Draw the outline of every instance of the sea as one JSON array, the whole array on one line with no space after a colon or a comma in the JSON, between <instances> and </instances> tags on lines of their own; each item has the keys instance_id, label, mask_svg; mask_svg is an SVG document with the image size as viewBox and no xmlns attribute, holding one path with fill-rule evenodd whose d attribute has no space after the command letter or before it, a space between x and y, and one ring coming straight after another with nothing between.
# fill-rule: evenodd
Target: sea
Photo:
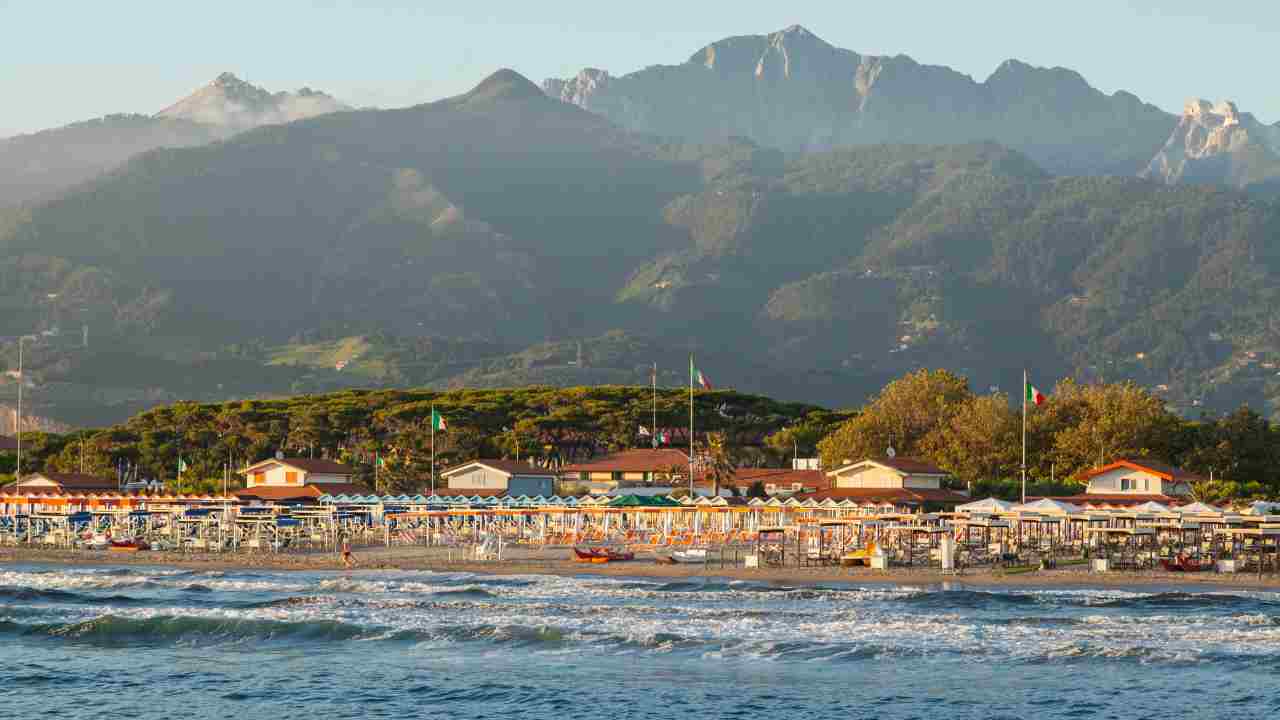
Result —
<instances>
[{"instance_id":1,"label":"sea","mask_svg":"<svg viewBox=\"0 0 1280 720\"><path fill-rule=\"evenodd\" d=\"M804 587L711 578L673 580L590 576L510 576L398 571L300 572L198 570L156 567L0 565L0 718L496 718L985 718L1259 718L1280 716L1280 596L1275 592L1163 588L1119 589L863 585Z\"/></svg>"}]
</instances>

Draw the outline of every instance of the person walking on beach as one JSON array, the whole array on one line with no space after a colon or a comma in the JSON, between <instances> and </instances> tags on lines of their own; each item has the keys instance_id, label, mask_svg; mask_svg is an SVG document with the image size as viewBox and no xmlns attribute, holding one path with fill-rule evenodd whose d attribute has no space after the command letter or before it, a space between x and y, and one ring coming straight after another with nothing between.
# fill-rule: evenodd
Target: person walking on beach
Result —
<instances>
[{"instance_id":1,"label":"person walking on beach","mask_svg":"<svg viewBox=\"0 0 1280 720\"><path fill-rule=\"evenodd\" d=\"M341 539L341 555L344 566L349 569L355 566L354 556L353 556L348 536L344 534Z\"/></svg>"}]
</instances>

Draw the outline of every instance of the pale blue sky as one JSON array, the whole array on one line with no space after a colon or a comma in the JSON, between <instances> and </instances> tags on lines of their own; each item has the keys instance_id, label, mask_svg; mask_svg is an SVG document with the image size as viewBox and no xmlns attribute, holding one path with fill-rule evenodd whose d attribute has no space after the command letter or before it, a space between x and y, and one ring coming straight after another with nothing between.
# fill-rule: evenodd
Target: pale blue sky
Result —
<instances>
[{"instance_id":1,"label":"pale blue sky","mask_svg":"<svg viewBox=\"0 0 1280 720\"><path fill-rule=\"evenodd\" d=\"M298 0L223 0L188 3L177 0L70 1L66 0L0 0L0 138L115 112L155 112L227 70L273 91L310 85L356 105L405 106L462 92L499 67L512 67L536 82L593 65L620 74L658 63L680 63L704 44L730 35L766 33L798 22L833 44L864 53L909 55L922 62L947 65L982 80L1004 59L1016 58L1038 65L1071 67L1107 93L1122 88L1175 113L1190 96L1233 99L1267 123L1279 121L1280 2L1261 0L1216 4L1197 0L1137 1L946 0L734 2L715 0L650 0L622 2L563 0L464 0L460 2L302 2Z\"/></svg>"}]
</instances>

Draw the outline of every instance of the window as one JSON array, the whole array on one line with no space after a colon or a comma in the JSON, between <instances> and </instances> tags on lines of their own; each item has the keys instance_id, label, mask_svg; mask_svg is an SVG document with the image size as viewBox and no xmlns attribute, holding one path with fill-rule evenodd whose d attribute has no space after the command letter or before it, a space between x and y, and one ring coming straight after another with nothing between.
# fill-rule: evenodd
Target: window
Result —
<instances>
[{"instance_id":1,"label":"window","mask_svg":"<svg viewBox=\"0 0 1280 720\"><path fill-rule=\"evenodd\" d=\"M1133 480L1130 478L1122 478L1120 482L1121 482L1121 491L1128 491L1133 489Z\"/></svg>"},{"instance_id":2,"label":"window","mask_svg":"<svg viewBox=\"0 0 1280 720\"><path fill-rule=\"evenodd\" d=\"M290 471L285 473L285 484L298 484L298 473Z\"/></svg>"}]
</instances>

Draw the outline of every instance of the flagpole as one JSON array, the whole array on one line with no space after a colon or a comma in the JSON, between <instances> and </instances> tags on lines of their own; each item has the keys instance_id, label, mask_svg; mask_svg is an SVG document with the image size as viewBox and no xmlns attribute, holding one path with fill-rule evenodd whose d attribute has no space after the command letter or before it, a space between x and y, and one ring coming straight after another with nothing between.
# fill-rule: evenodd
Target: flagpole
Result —
<instances>
[{"instance_id":1,"label":"flagpole","mask_svg":"<svg viewBox=\"0 0 1280 720\"><path fill-rule=\"evenodd\" d=\"M695 368L693 355L691 352L690 359L689 388L689 416L690 420L689 437L689 470L690 498L694 499L694 400L693 373Z\"/></svg>"},{"instance_id":2,"label":"flagpole","mask_svg":"<svg viewBox=\"0 0 1280 720\"><path fill-rule=\"evenodd\" d=\"M431 431L431 460L430 477L431 495L435 496L436 492L435 481L435 444L434 439L436 420L436 412L434 404L432 404L430 421Z\"/></svg>"},{"instance_id":3,"label":"flagpole","mask_svg":"<svg viewBox=\"0 0 1280 720\"><path fill-rule=\"evenodd\" d=\"M656 422L656 383L657 365L655 361L651 375L651 379L653 395L653 401L652 432L651 445L656 448L658 445L658 430Z\"/></svg>"},{"instance_id":4,"label":"flagpole","mask_svg":"<svg viewBox=\"0 0 1280 720\"><path fill-rule=\"evenodd\" d=\"M1022 504L1026 504L1026 471L1027 467L1026 460L1026 431L1028 379L1027 372L1024 368L1022 396L1022 448L1021 471L1021 490Z\"/></svg>"}]
</instances>

